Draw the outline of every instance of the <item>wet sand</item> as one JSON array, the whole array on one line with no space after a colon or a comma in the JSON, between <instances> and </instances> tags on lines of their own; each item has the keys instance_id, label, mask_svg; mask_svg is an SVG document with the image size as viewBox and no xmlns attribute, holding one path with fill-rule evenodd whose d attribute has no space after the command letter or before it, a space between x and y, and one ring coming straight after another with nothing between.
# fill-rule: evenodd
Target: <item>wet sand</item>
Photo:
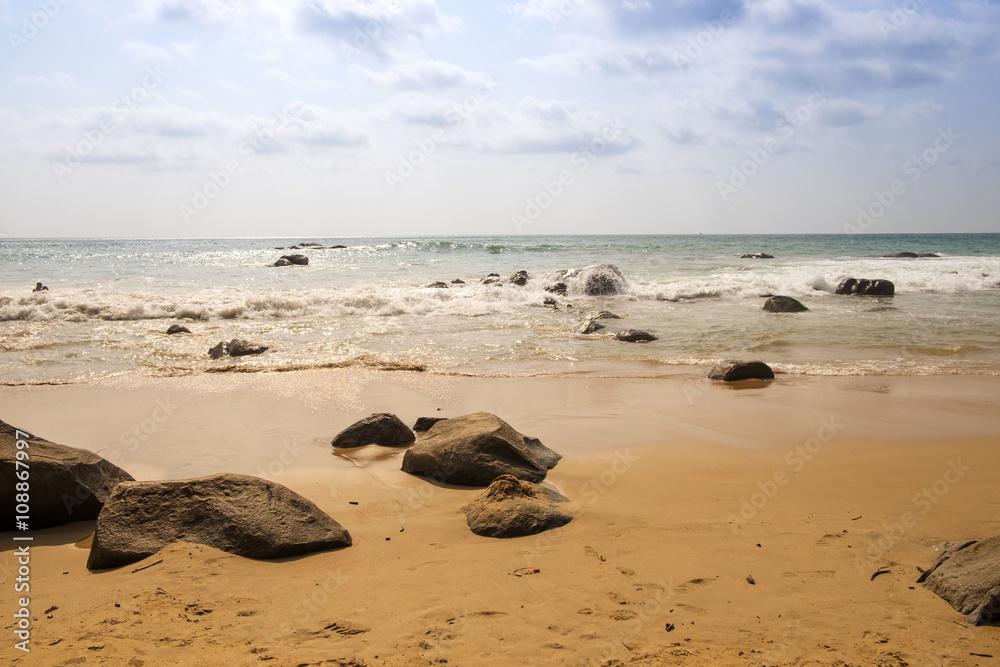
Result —
<instances>
[{"instance_id":1,"label":"wet sand","mask_svg":"<svg viewBox=\"0 0 1000 667\"><path fill-rule=\"evenodd\" d=\"M99 452L140 479L185 478L220 472L248 473L283 483L316 503L352 532L354 547L275 562L251 561L199 545L177 544L133 566L100 573L86 571L87 544L93 521L36 532L32 560L32 653L13 650L11 594L2 596L3 655L21 664L388 665L442 664L987 665L1000 658L1000 626L972 628L948 604L914 582L920 568L932 564L936 542L1000 535L1000 409L1000 377L787 378L735 388L692 377L625 379L572 377L474 378L339 369L295 373L105 380L89 385L0 388L2 419L43 438ZM442 488L399 471L401 452L368 448L334 457L329 440L352 421L383 410L405 420L491 411L565 456L546 481L573 500L573 523L528 539L496 540L471 534L460 508L481 490ZM11 592L15 570L10 533L0 534L0 585ZM537 574L513 576L519 568L539 569Z\"/></svg>"}]
</instances>

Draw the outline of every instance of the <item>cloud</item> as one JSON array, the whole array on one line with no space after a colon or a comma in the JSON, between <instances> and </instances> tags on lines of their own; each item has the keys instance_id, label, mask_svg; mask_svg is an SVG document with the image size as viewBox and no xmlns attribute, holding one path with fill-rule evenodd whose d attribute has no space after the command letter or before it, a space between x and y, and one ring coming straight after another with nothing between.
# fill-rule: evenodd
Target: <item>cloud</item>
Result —
<instances>
[{"instance_id":1,"label":"cloud","mask_svg":"<svg viewBox=\"0 0 1000 667\"><path fill-rule=\"evenodd\" d=\"M319 79L311 77L301 78L296 78L277 67L273 67L262 71L260 76L265 79L285 85L298 87L321 88L339 88L342 84L336 81Z\"/></svg>"},{"instance_id":2,"label":"cloud","mask_svg":"<svg viewBox=\"0 0 1000 667\"><path fill-rule=\"evenodd\" d=\"M834 98L826 101L818 111L818 122L823 125L831 127L850 127L858 125L883 114L884 108L880 105L870 105L857 100L842 98Z\"/></svg>"},{"instance_id":3,"label":"cloud","mask_svg":"<svg viewBox=\"0 0 1000 667\"><path fill-rule=\"evenodd\" d=\"M478 85L488 78L486 74L467 70L457 65L441 61L419 60L395 66L383 72L377 72L359 65L351 65L351 72L371 85L392 90L440 90L464 86L469 87Z\"/></svg>"},{"instance_id":4,"label":"cloud","mask_svg":"<svg viewBox=\"0 0 1000 667\"><path fill-rule=\"evenodd\" d=\"M249 95L253 95L252 91L238 83L226 80L220 78L216 78L214 83L224 90L231 92L236 92Z\"/></svg>"},{"instance_id":5,"label":"cloud","mask_svg":"<svg viewBox=\"0 0 1000 667\"><path fill-rule=\"evenodd\" d=\"M194 44L173 41L169 43L169 49L161 46L155 46L146 42L132 38L121 45L120 52L124 55L139 60L149 60L166 61L170 60L175 56L179 56L194 61Z\"/></svg>"},{"instance_id":6,"label":"cloud","mask_svg":"<svg viewBox=\"0 0 1000 667\"><path fill-rule=\"evenodd\" d=\"M57 87L78 90L85 90L75 80L71 75L63 72L54 71L49 75L25 75L15 76L12 80L16 83L49 87Z\"/></svg>"},{"instance_id":7,"label":"cloud","mask_svg":"<svg viewBox=\"0 0 1000 667\"><path fill-rule=\"evenodd\" d=\"M195 111L168 103L159 105L138 107L129 117L130 126L136 131L171 138L218 137L232 134L235 129L233 121L218 112L210 111Z\"/></svg>"}]
</instances>

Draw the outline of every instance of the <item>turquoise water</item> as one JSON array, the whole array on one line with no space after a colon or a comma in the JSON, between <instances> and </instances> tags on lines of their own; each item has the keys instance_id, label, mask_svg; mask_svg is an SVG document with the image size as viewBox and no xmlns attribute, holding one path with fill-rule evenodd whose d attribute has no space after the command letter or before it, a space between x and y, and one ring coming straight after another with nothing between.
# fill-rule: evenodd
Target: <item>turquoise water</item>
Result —
<instances>
[{"instance_id":1,"label":"turquoise water","mask_svg":"<svg viewBox=\"0 0 1000 667\"><path fill-rule=\"evenodd\" d=\"M996 374L1000 368L1000 234L954 235L717 235L364 239L8 239L0 241L0 372L6 382L83 380L115 373L180 374L236 365L269 368L339 364L408 364L440 372L479 374L587 373L641 375L681 372L703 374L705 366L723 358L760 358L780 372L795 374ZM572 280L567 297L555 296L558 308L544 307L545 287L559 280L555 271L605 263L618 265L628 284L621 295L586 297ZM660 338L650 344L625 344L605 336L574 333L588 312L604 308L622 316L603 333L626 327L647 330ZM845 277L889 279L897 285L892 299L844 297L832 293ZM271 346L261 357L210 361L205 351L215 343L239 336ZM268 267L285 252L274 248L301 242L347 245L345 249L296 251L309 256L309 267ZM759 310L767 294L793 295L811 308L807 314L770 314ZM532 276L526 286L480 284L489 272L507 275L522 269ZM879 256L902 251L939 253L941 258L897 259ZM163 332L173 322L185 323L195 334L167 337ZM752 251L773 254L775 259L739 259ZM30 287L41 280L51 289L33 295ZM446 290L426 287L435 280L450 284Z\"/></svg>"}]
</instances>

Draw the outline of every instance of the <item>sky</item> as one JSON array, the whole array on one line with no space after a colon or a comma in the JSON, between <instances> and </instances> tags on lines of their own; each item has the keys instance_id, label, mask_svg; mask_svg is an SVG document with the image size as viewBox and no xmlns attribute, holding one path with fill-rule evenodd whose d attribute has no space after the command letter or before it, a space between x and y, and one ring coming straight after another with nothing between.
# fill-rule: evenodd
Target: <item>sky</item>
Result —
<instances>
[{"instance_id":1,"label":"sky","mask_svg":"<svg viewBox=\"0 0 1000 667\"><path fill-rule=\"evenodd\" d=\"M327 237L428 235L998 232L1000 225L1000 2L770 0L530 0L518 3L433 0L0 0L0 148L0 237Z\"/></svg>"}]
</instances>

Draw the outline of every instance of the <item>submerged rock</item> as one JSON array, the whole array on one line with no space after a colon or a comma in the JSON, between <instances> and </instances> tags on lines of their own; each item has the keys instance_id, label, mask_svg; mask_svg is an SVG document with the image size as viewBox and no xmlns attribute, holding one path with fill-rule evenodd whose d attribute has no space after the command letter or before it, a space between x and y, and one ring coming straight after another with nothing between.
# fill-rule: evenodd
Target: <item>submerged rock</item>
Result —
<instances>
[{"instance_id":1,"label":"submerged rock","mask_svg":"<svg viewBox=\"0 0 1000 667\"><path fill-rule=\"evenodd\" d=\"M592 319L585 320L577 329L576 332L580 334L588 335L604 329L604 325Z\"/></svg>"},{"instance_id":2,"label":"submerged rock","mask_svg":"<svg viewBox=\"0 0 1000 667\"><path fill-rule=\"evenodd\" d=\"M538 482L544 479L548 470L555 466L562 456L541 444L538 439L522 435L497 416L487 413L477 413L448 419L433 425L422 440L405 452L401 469L408 473L430 477L440 482L472 486L487 486L500 475L508 474L525 481Z\"/></svg>"},{"instance_id":3,"label":"submerged rock","mask_svg":"<svg viewBox=\"0 0 1000 667\"><path fill-rule=\"evenodd\" d=\"M795 298L784 296L771 296L765 303L762 309L768 312L804 312L810 310Z\"/></svg>"},{"instance_id":4,"label":"submerged rock","mask_svg":"<svg viewBox=\"0 0 1000 667\"><path fill-rule=\"evenodd\" d=\"M746 362L734 360L727 360L718 363L712 368L708 376L709 379L718 380L729 382L750 379L774 379L774 374L771 368L761 361L752 361Z\"/></svg>"},{"instance_id":5,"label":"submerged rock","mask_svg":"<svg viewBox=\"0 0 1000 667\"><path fill-rule=\"evenodd\" d=\"M448 284L444 282L440 281L436 281L427 285L428 288L448 288Z\"/></svg>"},{"instance_id":6,"label":"submerged rock","mask_svg":"<svg viewBox=\"0 0 1000 667\"><path fill-rule=\"evenodd\" d=\"M617 266L609 264L601 264L571 270L566 273L566 278L578 279L583 291L587 296L608 296L620 294L627 290L628 284L621 271Z\"/></svg>"},{"instance_id":7,"label":"submerged rock","mask_svg":"<svg viewBox=\"0 0 1000 667\"><path fill-rule=\"evenodd\" d=\"M307 256L299 254L295 254L291 255L286 255L282 257L275 263L276 267L281 260L285 260L293 265L308 265L309 261Z\"/></svg>"},{"instance_id":8,"label":"submerged rock","mask_svg":"<svg viewBox=\"0 0 1000 667\"><path fill-rule=\"evenodd\" d=\"M557 508L560 504L568 502L567 498L556 492L536 484L522 481L510 475L501 475L495 479L483 493L463 508L466 514L468 527L477 535L499 538L508 538L532 535L568 524L573 517Z\"/></svg>"},{"instance_id":9,"label":"submerged rock","mask_svg":"<svg viewBox=\"0 0 1000 667\"><path fill-rule=\"evenodd\" d=\"M587 313L586 317L591 320L608 319L622 319L618 315L606 310L601 310L599 311L592 311Z\"/></svg>"},{"instance_id":10,"label":"submerged rock","mask_svg":"<svg viewBox=\"0 0 1000 667\"><path fill-rule=\"evenodd\" d=\"M934 253L916 253L907 251L905 252L901 252L882 255L881 258L939 258L941 255Z\"/></svg>"},{"instance_id":11,"label":"submerged rock","mask_svg":"<svg viewBox=\"0 0 1000 667\"><path fill-rule=\"evenodd\" d=\"M938 559L917 581L949 603L958 612L966 615L968 622L976 626L990 623L1000 620L1000 536L982 540L969 540L961 542L947 542L937 546L941 553Z\"/></svg>"},{"instance_id":12,"label":"submerged rock","mask_svg":"<svg viewBox=\"0 0 1000 667\"><path fill-rule=\"evenodd\" d=\"M568 288L567 284L563 282L557 282L557 283L550 285L544 287L543 289L548 292L556 294L562 296L567 296L567 292Z\"/></svg>"},{"instance_id":13,"label":"submerged rock","mask_svg":"<svg viewBox=\"0 0 1000 667\"><path fill-rule=\"evenodd\" d=\"M289 260L283 257L279 259L272 264L273 267L291 266L293 264Z\"/></svg>"},{"instance_id":14,"label":"submerged rock","mask_svg":"<svg viewBox=\"0 0 1000 667\"><path fill-rule=\"evenodd\" d=\"M166 332L169 336L170 335L181 333L192 333L189 329L184 326L178 324L174 324L169 326Z\"/></svg>"},{"instance_id":15,"label":"submerged rock","mask_svg":"<svg viewBox=\"0 0 1000 667\"><path fill-rule=\"evenodd\" d=\"M774 258L774 256L766 253L759 252L755 253L744 254L739 258L746 259L769 259Z\"/></svg>"},{"instance_id":16,"label":"submerged rock","mask_svg":"<svg viewBox=\"0 0 1000 667\"><path fill-rule=\"evenodd\" d=\"M495 273L490 273L480 282L483 284L495 284L501 281L499 274Z\"/></svg>"},{"instance_id":17,"label":"submerged rock","mask_svg":"<svg viewBox=\"0 0 1000 667\"><path fill-rule=\"evenodd\" d=\"M211 359L217 359L227 355L228 349L228 343L224 341L219 343L208 351L208 355L209 355Z\"/></svg>"},{"instance_id":18,"label":"submerged rock","mask_svg":"<svg viewBox=\"0 0 1000 667\"><path fill-rule=\"evenodd\" d=\"M875 296L894 296L894 285L890 280L878 279L873 280L867 279L846 278L836 287L836 294L844 294L849 295L853 294Z\"/></svg>"},{"instance_id":19,"label":"submerged rock","mask_svg":"<svg viewBox=\"0 0 1000 667\"><path fill-rule=\"evenodd\" d=\"M229 356L241 356L261 354L270 348L269 347L247 341L240 339L233 339L228 344L227 349Z\"/></svg>"},{"instance_id":20,"label":"submerged rock","mask_svg":"<svg viewBox=\"0 0 1000 667\"><path fill-rule=\"evenodd\" d=\"M525 271L521 270L511 274L508 278L508 282L515 285L520 286L525 286L529 279L529 274Z\"/></svg>"},{"instance_id":21,"label":"submerged rock","mask_svg":"<svg viewBox=\"0 0 1000 667\"><path fill-rule=\"evenodd\" d=\"M656 336L648 332L631 329L625 329L614 334L614 339L625 342L649 342L659 340Z\"/></svg>"},{"instance_id":22,"label":"submerged rock","mask_svg":"<svg viewBox=\"0 0 1000 667\"><path fill-rule=\"evenodd\" d=\"M272 559L349 546L352 542L350 535L342 526L307 499L279 484L247 475L219 474L195 479L149 482L124 482L114 488L99 515L87 565L90 570L121 566L146 558L171 543L181 540L205 545L248 558Z\"/></svg>"},{"instance_id":23,"label":"submerged rock","mask_svg":"<svg viewBox=\"0 0 1000 667\"><path fill-rule=\"evenodd\" d=\"M40 529L63 525L72 522L96 519L104 503L118 483L134 480L131 475L98 455L89 451L51 442L24 432L0 420L0 519L4 530L14 530L16 515L27 515L30 529ZM20 492L16 485L26 481L29 485L29 511L17 511ZM29 458L18 466L17 451L25 451ZM29 471L28 480L24 480L20 474ZM19 441L23 443L20 450L17 445Z\"/></svg>"},{"instance_id":24,"label":"submerged rock","mask_svg":"<svg viewBox=\"0 0 1000 667\"><path fill-rule=\"evenodd\" d=\"M376 413L353 424L342 431L334 438L331 444L336 448L353 448L372 444L389 447L406 447L415 441L414 433L395 415L388 413Z\"/></svg>"},{"instance_id":25,"label":"submerged rock","mask_svg":"<svg viewBox=\"0 0 1000 667\"><path fill-rule=\"evenodd\" d=\"M453 284L465 284L465 281L459 278L457 278L453 280L450 282Z\"/></svg>"}]
</instances>

